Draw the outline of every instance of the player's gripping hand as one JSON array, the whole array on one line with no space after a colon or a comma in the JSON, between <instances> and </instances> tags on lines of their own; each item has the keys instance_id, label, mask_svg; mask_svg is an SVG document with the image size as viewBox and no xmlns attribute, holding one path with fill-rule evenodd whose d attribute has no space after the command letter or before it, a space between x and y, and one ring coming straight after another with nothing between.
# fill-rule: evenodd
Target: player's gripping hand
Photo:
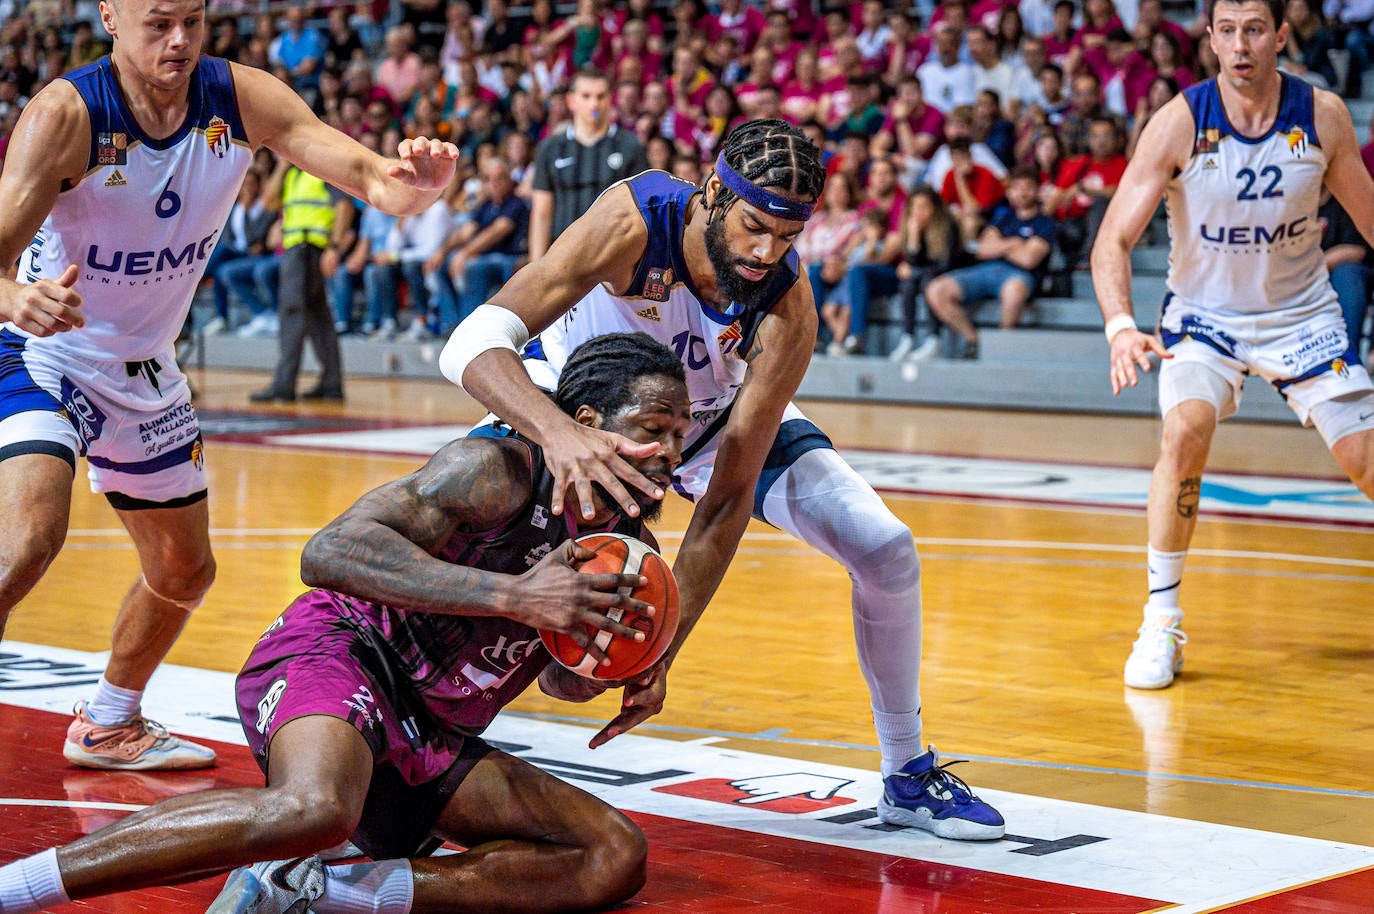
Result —
<instances>
[{"instance_id":1,"label":"player's gripping hand","mask_svg":"<svg viewBox=\"0 0 1374 914\"><path fill-rule=\"evenodd\" d=\"M593 643L596 630L605 630L615 636L643 642L644 633L608 618L605 611L616 606L629 613L653 616L656 610L647 603L620 592L622 588L632 590L649 583L645 576L634 574L586 574L578 571L573 564L590 560L596 554L570 539L561 544L516 580L516 596L505 614L535 628L562 633L570 637L600 662L606 659L605 653Z\"/></svg>"},{"instance_id":2,"label":"player's gripping hand","mask_svg":"<svg viewBox=\"0 0 1374 914\"><path fill-rule=\"evenodd\" d=\"M668 664L666 658L633 679L609 683L608 687L623 686L622 708L619 714L596 734L589 742L589 748L595 749L617 736L644 722L661 711L666 697L666 683Z\"/></svg>"},{"instance_id":3,"label":"player's gripping hand","mask_svg":"<svg viewBox=\"0 0 1374 914\"><path fill-rule=\"evenodd\" d=\"M1144 371L1151 371L1150 353L1162 358L1172 358L1158 338L1134 328L1126 328L1116 333L1112 338L1110 357L1110 374L1114 396L1119 394L1126 386L1135 387L1138 382L1137 366Z\"/></svg>"},{"instance_id":4,"label":"player's gripping hand","mask_svg":"<svg viewBox=\"0 0 1374 914\"><path fill-rule=\"evenodd\" d=\"M399 162L392 163L387 169L388 176L413 187L425 189L443 188L452 180L459 152L454 143L418 136L412 139L403 139L398 148Z\"/></svg>"},{"instance_id":5,"label":"player's gripping hand","mask_svg":"<svg viewBox=\"0 0 1374 914\"><path fill-rule=\"evenodd\" d=\"M11 321L17 328L40 338L84 327L85 319L80 310L83 303L82 295L73 288L80 273L76 264L70 264L57 280L44 279L30 284L20 284L4 281L4 290L7 294L0 296L0 319Z\"/></svg>"},{"instance_id":6,"label":"player's gripping hand","mask_svg":"<svg viewBox=\"0 0 1374 914\"><path fill-rule=\"evenodd\" d=\"M621 455L643 459L655 455L661 447L657 442L639 443L618 434L588 427L574 422L566 422L548 432L542 442L546 464L554 478L554 492L563 494L563 501L555 501L552 507L555 514L561 514L566 506L580 505L582 516L590 518L596 513L593 483L597 483L628 517L638 517L640 512L639 506L626 487L625 482L658 500L664 496L663 487L629 464Z\"/></svg>"}]
</instances>

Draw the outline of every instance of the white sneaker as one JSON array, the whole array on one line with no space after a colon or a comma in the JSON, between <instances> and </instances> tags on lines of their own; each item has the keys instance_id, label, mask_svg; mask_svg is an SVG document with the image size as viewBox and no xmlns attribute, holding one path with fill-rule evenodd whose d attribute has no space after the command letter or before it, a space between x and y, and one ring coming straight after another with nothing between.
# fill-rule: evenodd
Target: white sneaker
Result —
<instances>
[{"instance_id":1,"label":"white sneaker","mask_svg":"<svg viewBox=\"0 0 1374 914\"><path fill-rule=\"evenodd\" d=\"M254 316L247 324L239 328L235 335L240 338L264 338L276 336L279 329L278 320L275 314L265 312Z\"/></svg>"},{"instance_id":2,"label":"white sneaker","mask_svg":"<svg viewBox=\"0 0 1374 914\"><path fill-rule=\"evenodd\" d=\"M386 318L375 332L369 334L367 338L374 341L390 341L395 339L397 331L396 321L391 318Z\"/></svg>"},{"instance_id":3,"label":"white sneaker","mask_svg":"<svg viewBox=\"0 0 1374 914\"><path fill-rule=\"evenodd\" d=\"M1184 659L1183 647L1187 642L1187 635L1180 629L1181 615L1159 614L1147 618L1138 630L1138 635L1124 669L1124 681L1127 686L1139 689L1160 689L1168 687L1183 667Z\"/></svg>"},{"instance_id":4,"label":"white sneaker","mask_svg":"<svg viewBox=\"0 0 1374 914\"><path fill-rule=\"evenodd\" d=\"M418 342L428 341L433 338L425 322L419 319L414 319L405 332L404 337L407 341Z\"/></svg>"},{"instance_id":5,"label":"white sneaker","mask_svg":"<svg viewBox=\"0 0 1374 914\"><path fill-rule=\"evenodd\" d=\"M827 345L826 350L827 356L834 358L844 357L847 353L843 344L837 341L833 341Z\"/></svg>"},{"instance_id":6,"label":"white sneaker","mask_svg":"<svg viewBox=\"0 0 1374 914\"><path fill-rule=\"evenodd\" d=\"M843 347L845 354L853 354L859 352L862 348L862 341L855 335L851 334L844 339Z\"/></svg>"},{"instance_id":7,"label":"white sneaker","mask_svg":"<svg viewBox=\"0 0 1374 914\"><path fill-rule=\"evenodd\" d=\"M910 362L923 361L934 357L938 354L940 343L938 336L930 335L921 344L913 348L906 356L905 361Z\"/></svg>"},{"instance_id":8,"label":"white sneaker","mask_svg":"<svg viewBox=\"0 0 1374 914\"><path fill-rule=\"evenodd\" d=\"M215 336L223 334L227 331L228 327L227 321L223 317L216 315L206 322L200 331L207 336Z\"/></svg>"},{"instance_id":9,"label":"white sneaker","mask_svg":"<svg viewBox=\"0 0 1374 914\"><path fill-rule=\"evenodd\" d=\"M899 338L897 343L889 354L888 358L892 361L896 362L901 361L911 352L914 346L914 340L912 335L903 333Z\"/></svg>"},{"instance_id":10,"label":"white sneaker","mask_svg":"<svg viewBox=\"0 0 1374 914\"><path fill-rule=\"evenodd\" d=\"M223 889L204 914L309 914L311 905L323 895L326 878L324 865L319 856L282 861L267 861L240 868L231 873Z\"/></svg>"}]
</instances>

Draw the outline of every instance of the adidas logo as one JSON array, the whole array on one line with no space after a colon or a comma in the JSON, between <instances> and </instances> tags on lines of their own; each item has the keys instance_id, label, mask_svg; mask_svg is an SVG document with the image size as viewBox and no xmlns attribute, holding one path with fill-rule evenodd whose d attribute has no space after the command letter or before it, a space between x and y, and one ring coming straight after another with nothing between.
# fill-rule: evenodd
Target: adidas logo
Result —
<instances>
[{"instance_id":1,"label":"adidas logo","mask_svg":"<svg viewBox=\"0 0 1374 914\"><path fill-rule=\"evenodd\" d=\"M637 316L655 322L661 322L658 306L649 306L635 312Z\"/></svg>"},{"instance_id":2,"label":"adidas logo","mask_svg":"<svg viewBox=\"0 0 1374 914\"><path fill-rule=\"evenodd\" d=\"M1218 169L1218 166L1214 158L1209 158L1205 160L1203 168L1206 170Z\"/></svg>"},{"instance_id":3,"label":"adidas logo","mask_svg":"<svg viewBox=\"0 0 1374 914\"><path fill-rule=\"evenodd\" d=\"M104 183L104 187L118 187L127 186L127 181L120 170L117 167L109 176Z\"/></svg>"}]
</instances>

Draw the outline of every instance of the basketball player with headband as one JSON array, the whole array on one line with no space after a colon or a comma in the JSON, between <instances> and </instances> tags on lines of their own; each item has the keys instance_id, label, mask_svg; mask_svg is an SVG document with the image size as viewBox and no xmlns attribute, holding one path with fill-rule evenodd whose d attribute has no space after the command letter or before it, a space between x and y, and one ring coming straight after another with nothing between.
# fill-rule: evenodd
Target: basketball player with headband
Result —
<instances>
[{"instance_id":1,"label":"basketball player with headband","mask_svg":"<svg viewBox=\"0 0 1374 914\"><path fill-rule=\"evenodd\" d=\"M545 257L523 269L454 331L440 358L442 372L520 433L540 444L568 505L586 504L596 484L632 513L631 487L660 497L664 493L625 461L646 453L622 437L571 424L540 389L553 389L569 353L587 338L629 330L645 332L673 348L685 366L694 419L672 487L696 506L674 568L681 594L681 622L674 648L647 686L627 690L621 714L592 739L596 746L649 718L664 701L666 669L717 588L752 515L788 532L841 563L853 581L852 610L860 664L870 692L886 787L878 808L882 819L959 839L999 839L1004 820L922 746L919 688L921 637L920 566L911 532L862 478L838 456L827 436L791 402L809 363L817 333L816 307L792 247L821 193L825 178L819 150L794 126L775 119L740 124L727 138L703 188L653 170L613 185L552 245Z\"/></svg>"}]
</instances>

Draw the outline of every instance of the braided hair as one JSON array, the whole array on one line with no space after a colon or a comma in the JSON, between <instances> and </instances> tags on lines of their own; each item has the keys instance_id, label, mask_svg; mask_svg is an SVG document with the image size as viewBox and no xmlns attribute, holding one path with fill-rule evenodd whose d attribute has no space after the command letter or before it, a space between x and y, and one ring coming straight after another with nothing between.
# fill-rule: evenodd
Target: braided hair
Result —
<instances>
[{"instance_id":1,"label":"braided hair","mask_svg":"<svg viewBox=\"0 0 1374 914\"><path fill-rule=\"evenodd\" d=\"M643 332L609 334L592 338L577 347L564 365L554 398L560 408L571 416L580 405L588 405L603 416L611 415L623 408L631 399L631 386L641 377L656 375L666 376L685 383L685 369L673 350Z\"/></svg>"},{"instance_id":2,"label":"braided hair","mask_svg":"<svg viewBox=\"0 0 1374 914\"><path fill-rule=\"evenodd\" d=\"M814 203L821 196L826 176L820 151L798 127L780 119L757 119L742 123L729 133L720 148L727 163L742 177L758 187L776 188ZM708 222L725 212L738 196L722 182L710 207Z\"/></svg>"}]
</instances>

